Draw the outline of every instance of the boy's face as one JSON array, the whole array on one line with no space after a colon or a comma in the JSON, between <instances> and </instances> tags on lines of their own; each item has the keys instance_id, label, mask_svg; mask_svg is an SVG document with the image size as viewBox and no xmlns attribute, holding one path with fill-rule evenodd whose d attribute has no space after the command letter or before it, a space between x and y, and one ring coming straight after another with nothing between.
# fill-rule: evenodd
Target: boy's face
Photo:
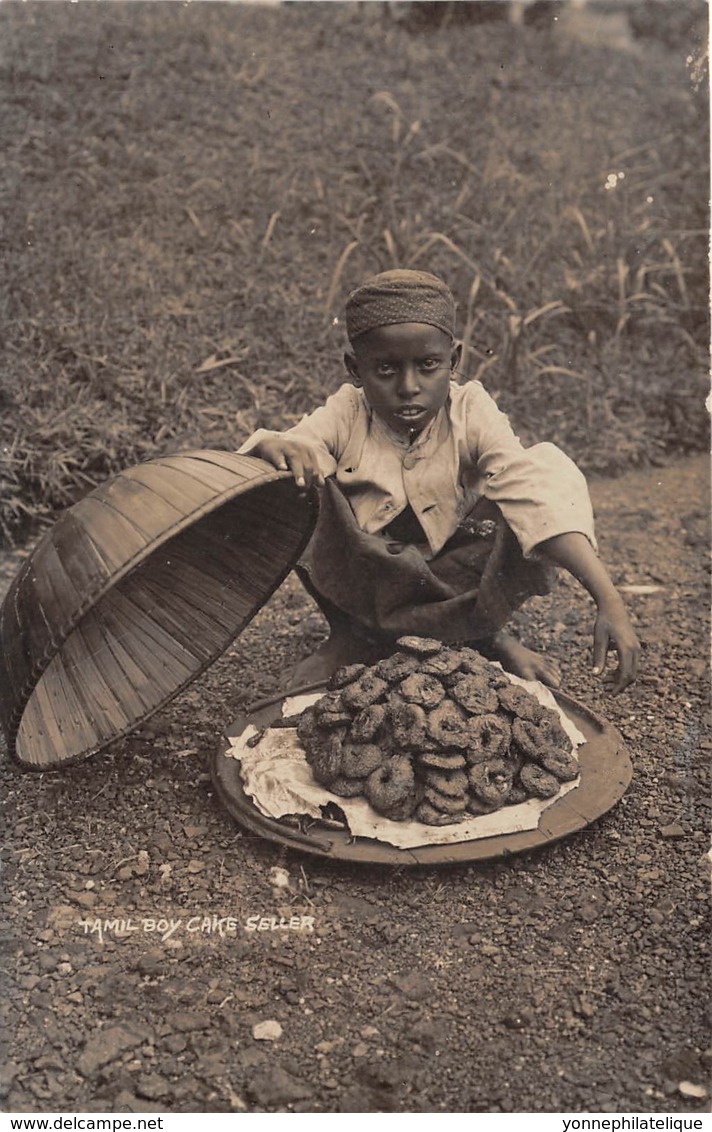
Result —
<instances>
[{"instance_id":1,"label":"boy's face","mask_svg":"<svg viewBox=\"0 0 712 1132\"><path fill-rule=\"evenodd\" d=\"M450 337L438 328L422 323L404 323L376 328L359 336L354 346L354 354L345 354L345 362L352 379L362 387L370 406L391 429L403 434L419 432L435 417L447 399L453 370L459 362L461 347L454 344Z\"/></svg>"}]
</instances>

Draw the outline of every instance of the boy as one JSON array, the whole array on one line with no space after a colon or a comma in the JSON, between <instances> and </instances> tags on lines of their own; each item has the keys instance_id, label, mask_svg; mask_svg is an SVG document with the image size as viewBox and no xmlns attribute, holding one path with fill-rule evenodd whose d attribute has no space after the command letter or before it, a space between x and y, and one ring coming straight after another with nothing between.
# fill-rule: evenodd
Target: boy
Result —
<instances>
[{"instance_id":1,"label":"boy","mask_svg":"<svg viewBox=\"0 0 712 1132\"><path fill-rule=\"evenodd\" d=\"M618 667L611 690L618 693L635 680L639 646L621 599L596 553L592 511L584 478L567 456L550 443L524 449L506 419L479 383L453 384L462 348L454 339L456 302L441 279L424 272L395 270L379 274L351 293L345 310L350 349L344 360L351 379L313 413L284 433L259 430L240 448L292 473L300 489L316 484L321 494L317 527L298 573L330 622L330 638L294 672L294 685L325 679L339 664L374 660L392 650L396 637L408 633L471 644L515 674L557 687L561 681L557 663L525 648L503 628L511 612L532 594L549 592L554 566L564 566L589 592L599 608L594 631L593 672L602 675L609 646L618 652Z\"/></svg>"}]
</instances>

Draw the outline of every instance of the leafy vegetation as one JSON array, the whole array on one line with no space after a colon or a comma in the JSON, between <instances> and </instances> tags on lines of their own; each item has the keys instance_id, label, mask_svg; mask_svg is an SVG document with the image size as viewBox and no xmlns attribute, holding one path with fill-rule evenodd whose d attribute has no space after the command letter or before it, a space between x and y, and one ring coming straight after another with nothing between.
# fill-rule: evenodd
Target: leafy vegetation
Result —
<instances>
[{"instance_id":1,"label":"leafy vegetation","mask_svg":"<svg viewBox=\"0 0 712 1132\"><path fill-rule=\"evenodd\" d=\"M341 312L346 291L369 272L394 265L423 267L446 276L458 298L465 353L461 379L479 377L512 417L523 438L557 441L588 471L612 472L704 446L708 319L707 218L708 118L702 45L694 40L676 52L651 42L629 53L564 41L550 28L447 24L418 32L379 18L380 5L306 4L277 9L215 4L28 5L0 9L5 99L2 182L8 284L1 297L6 343L0 426L0 525L7 538L37 517L50 516L112 472L161 452L196 446L235 448L255 426L287 427L343 381Z\"/></svg>"}]
</instances>

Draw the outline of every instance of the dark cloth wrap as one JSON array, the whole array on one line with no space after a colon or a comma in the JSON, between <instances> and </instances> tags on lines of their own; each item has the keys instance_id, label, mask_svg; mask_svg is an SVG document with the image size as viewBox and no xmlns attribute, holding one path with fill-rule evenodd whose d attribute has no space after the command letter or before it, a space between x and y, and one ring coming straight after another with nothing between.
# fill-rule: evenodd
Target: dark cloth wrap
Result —
<instances>
[{"instance_id":1,"label":"dark cloth wrap","mask_svg":"<svg viewBox=\"0 0 712 1132\"><path fill-rule=\"evenodd\" d=\"M320 492L320 509L316 528L301 565L317 593L364 628L394 638L408 633L451 642L489 638L506 624L512 612L531 595L549 593L556 570L549 564L523 557L520 546L496 504L482 497L438 554L428 562L416 546L391 539L387 533L369 534L360 529L348 501L332 478Z\"/></svg>"}]
</instances>

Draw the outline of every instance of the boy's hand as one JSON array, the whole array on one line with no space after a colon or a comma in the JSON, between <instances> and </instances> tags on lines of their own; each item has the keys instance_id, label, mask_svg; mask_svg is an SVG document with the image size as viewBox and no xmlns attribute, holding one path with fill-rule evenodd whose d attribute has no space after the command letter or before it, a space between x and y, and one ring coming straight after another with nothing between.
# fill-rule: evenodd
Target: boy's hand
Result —
<instances>
[{"instance_id":1,"label":"boy's hand","mask_svg":"<svg viewBox=\"0 0 712 1132\"><path fill-rule=\"evenodd\" d=\"M291 470L298 488L308 488L314 483L322 487L325 479L319 469L318 453L304 442L280 436L263 440L250 452L270 463L279 470Z\"/></svg>"},{"instance_id":2,"label":"boy's hand","mask_svg":"<svg viewBox=\"0 0 712 1132\"><path fill-rule=\"evenodd\" d=\"M636 679L640 646L621 597L616 590L603 563L599 560L585 536L577 531L552 537L540 544L540 548L549 559L565 568L580 581L596 602L598 610L594 631L593 670L595 675L601 675L606 667L608 649L613 647L618 655L618 669L614 676L610 690L615 694L620 693Z\"/></svg>"},{"instance_id":3,"label":"boy's hand","mask_svg":"<svg viewBox=\"0 0 712 1132\"><path fill-rule=\"evenodd\" d=\"M629 619L622 600L617 597L600 603L594 630L593 671L595 675L602 675L606 667L608 649L613 646L618 655L618 668L611 687L612 694L618 694L631 684L636 679L640 647L636 634Z\"/></svg>"}]
</instances>

